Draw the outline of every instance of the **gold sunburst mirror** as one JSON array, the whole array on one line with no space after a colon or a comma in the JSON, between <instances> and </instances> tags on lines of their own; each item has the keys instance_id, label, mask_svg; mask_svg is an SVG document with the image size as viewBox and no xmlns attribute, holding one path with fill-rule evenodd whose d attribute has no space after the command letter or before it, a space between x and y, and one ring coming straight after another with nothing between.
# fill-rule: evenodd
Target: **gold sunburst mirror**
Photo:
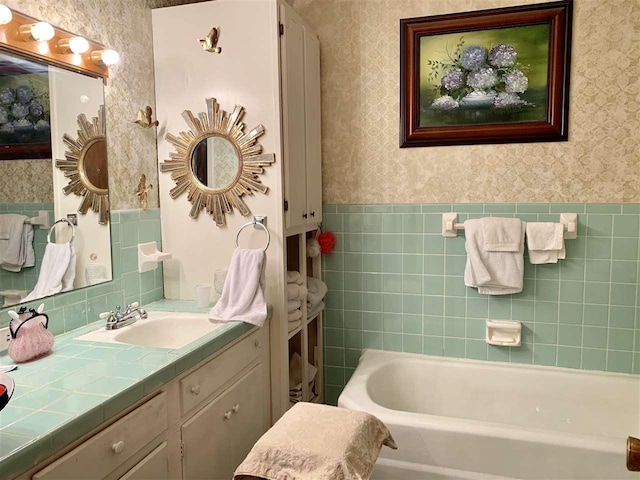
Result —
<instances>
[{"instance_id":1,"label":"gold sunburst mirror","mask_svg":"<svg viewBox=\"0 0 640 480\"><path fill-rule=\"evenodd\" d=\"M64 176L68 178L68 185L62 189L65 196L72 193L83 198L78 209L79 213L86 214L90 207L98 216L100 225L107 225L109 217L107 155L104 116L104 106L100 105L98 115L89 121L84 113L78 116L77 121L79 129L77 132L78 138L74 139L68 134L63 134L63 140L69 149L65 154L65 160L56 160L56 166L64 172Z\"/></svg>"},{"instance_id":2,"label":"gold sunburst mirror","mask_svg":"<svg viewBox=\"0 0 640 480\"><path fill-rule=\"evenodd\" d=\"M203 208L212 217L218 227L226 225L226 214L233 213L234 207L244 216L249 216L251 212L242 197L256 192L267 193L268 187L262 184L259 177L264 172L264 168L275 162L274 154L262 154L262 147L257 140L265 131L261 124L245 134L245 125L241 121L244 111L242 106L236 105L231 115L222 110L214 97L206 99L207 111L199 113L196 117L190 110L185 110L182 115L191 131L181 132L176 136L169 133L165 139L175 147L175 152L170 152L170 158L160 165L161 172L169 172L176 185L170 191L170 196L174 199L187 191L187 199L192 205L189 216L195 219Z\"/></svg>"}]
</instances>

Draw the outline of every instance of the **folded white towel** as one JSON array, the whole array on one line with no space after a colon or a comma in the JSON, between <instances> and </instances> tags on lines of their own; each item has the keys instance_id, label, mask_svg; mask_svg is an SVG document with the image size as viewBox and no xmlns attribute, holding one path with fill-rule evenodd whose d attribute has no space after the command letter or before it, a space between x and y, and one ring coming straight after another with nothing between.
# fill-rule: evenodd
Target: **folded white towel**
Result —
<instances>
[{"instance_id":1,"label":"folded white towel","mask_svg":"<svg viewBox=\"0 0 640 480\"><path fill-rule=\"evenodd\" d=\"M232 256L228 273L225 280L221 297L209 313L209 318L213 320L226 321L241 321L259 326L263 325L267 317L267 309L261 284L261 278L265 262L265 252L262 250L236 249Z\"/></svg>"},{"instance_id":2,"label":"folded white towel","mask_svg":"<svg viewBox=\"0 0 640 480\"><path fill-rule=\"evenodd\" d=\"M288 300L287 303L287 311L290 312L297 309L300 309L302 305L302 301L300 300Z\"/></svg>"},{"instance_id":3,"label":"folded white towel","mask_svg":"<svg viewBox=\"0 0 640 480\"><path fill-rule=\"evenodd\" d=\"M301 274L297 271L287 271L287 283L294 283L300 285L304 284L303 283L303 278Z\"/></svg>"},{"instance_id":4,"label":"folded white towel","mask_svg":"<svg viewBox=\"0 0 640 480\"><path fill-rule=\"evenodd\" d=\"M480 219L482 227L482 232L484 240L484 247L486 251L493 252L518 252L523 239L522 226L522 221L516 218L489 217L485 217Z\"/></svg>"},{"instance_id":5,"label":"folded white towel","mask_svg":"<svg viewBox=\"0 0 640 480\"><path fill-rule=\"evenodd\" d=\"M524 249L524 234L526 226L525 222L521 222L521 236L519 252L504 252L500 251L492 252L486 252L481 219L464 221L466 242L465 246L467 253L467 259L464 276L465 285L472 287L477 287L480 294L495 295L501 295L521 292L523 287L524 261L523 257Z\"/></svg>"},{"instance_id":6,"label":"folded white towel","mask_svg":"<svg viewBox=\"0 0 640 480\"><path fill-rule=\"evenodd\" d=\"M76 256L75 249L72 244L68 243L61 244L49 243L46 246L36 285L33 291L28 294L22 301L29 301L37 299L57 293L67 291L73 289L73 282L75 278L76 262Z\"/></svg>"},{"instance_id":7,"label":"folded white towel","mask_svg":"<svg viewBox=\"0 0 640 480\"><path fill-rule=\"evenodd\" d=\"M300 318L299 320L293 321L288 322L288 333L289 333L295 330L302 325L302 321Z\"/></svg>"},{"instance_id":8,"label":"folded white towel","mask_svg":"<svg viewBox=\"0 0 640 480\"><path fill-rule=\"evenodd\" d=\"M298 309L290 312L288 312L288 322L294 322L302 318L302 311Z\"/></svg>"},{"instance_id":9,"label":"folded white towel","mask_svg":"<svg viewBox=\"0 0 640 480\"><path fill-rule=\"evenodd\" d=\"M530 264L557 263L558 259L564 259L566 255L564 240L563 227L562 223L544 222L529 222L526 227L527 243L529 254Z\"/></svg>"},{"instance_id":10,"label":"folded white towel","mask_svg":"<svg viewBox=\"0 0 640 480\"><path fill-rule=\"evenodd\" d=\"M294 284L287 284L287 296L288 300L300 300L304 299L307 294L307 288L302 285Z\"/></svg>"},{"instance_id":11,"label":"folded white towel","mask_svg":"<svg viewBox=\"0 0 640 480\"><path fill-rule=\"evenodd\" d=\"M325 306L324 302L321 301L321 302L317 304L311 308L308 308L307 313L307 317L310 321L314 318L323 310Z\"/></svg>"},{"instance_id":12,"label":"folded white towel","mask_svg":"<svg viewBox=\"0 0 640 480\"><path fill-rule=\"evenodd\" d=\"M327 285L322 281L318 279L311 277L307 277L307 281L308 291L307 298L308 308L312 308L321 302L325 296L327 292Z\"/></svg>"},{"instance_id":13,"label":"folded white towel","mask_svg":"<svg viewBox=\"0 0 640 480\"><path fill-rule=\"evenodd\" d=\"M35 263L35 254L33 248L33 228L31 224L24 222L28 221L28 217L24 215L14 214L2 214L0 217L0 267L8 271L15 272L19 272L24 267L32 267Z\"/></svg>"}]
</instances>

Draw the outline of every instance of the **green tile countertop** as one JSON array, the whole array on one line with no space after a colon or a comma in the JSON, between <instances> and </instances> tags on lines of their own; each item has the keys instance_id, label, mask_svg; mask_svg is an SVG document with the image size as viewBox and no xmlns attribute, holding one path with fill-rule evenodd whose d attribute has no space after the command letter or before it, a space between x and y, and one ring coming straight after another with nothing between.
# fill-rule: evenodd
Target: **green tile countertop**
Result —
<instances>
[{"instance_id":1,"label":"green tile countertop","mask_svg":"<svg viewBox=\"0 0 640 480\"><path fill-rule=\"evenodd\" d=\"M16 385L12 399L0 413L0 478L11 478L28 470L103 423L252 329L252 325L239 322L228 322L210 333L180 349L173 350L114 343L104 343L76 340L76 337L105 326L103 320L55 337L54 349L46 357L19 365L17 370L9 373ZM209 309L196 308L194 302L175 300L162 300L144 306L149 311L175 311L193 313L206 313ZM0 366L14 363L6 353L0 356ZM270 319L272 310L269 305L267 314Z\"/></svg>"}]
</instances>

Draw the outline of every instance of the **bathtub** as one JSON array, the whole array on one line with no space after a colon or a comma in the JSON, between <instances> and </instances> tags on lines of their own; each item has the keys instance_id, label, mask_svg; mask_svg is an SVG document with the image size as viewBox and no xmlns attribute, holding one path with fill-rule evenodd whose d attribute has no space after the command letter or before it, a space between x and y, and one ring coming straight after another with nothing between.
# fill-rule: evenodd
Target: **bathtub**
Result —
<instances>
[{"instance_id":1,"label":"bathtub","mask_svg":"<svg viewBox=\"0 0 640 480\"><path fill-rule=\"evenodd\" d=\"M520 365L370 350L364 350L360 358L359 365L339 398L338 406L369 412L380 419L388 426L398 445L398 451L383 447L371 479L380 480L403 479L495 479L499 478L528 479L640 479L640 474L626 471L626 437L640 435L640 376L528 365Z\"/></svg>"}]
</instances>

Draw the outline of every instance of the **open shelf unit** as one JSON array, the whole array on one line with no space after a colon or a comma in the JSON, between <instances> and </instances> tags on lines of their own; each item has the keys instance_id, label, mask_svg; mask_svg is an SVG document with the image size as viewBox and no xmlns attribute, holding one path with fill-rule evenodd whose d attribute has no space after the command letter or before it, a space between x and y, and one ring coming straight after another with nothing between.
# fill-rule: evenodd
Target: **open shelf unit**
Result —
<instances>
[{"instance_id":1,"label":"open shelf unit","mask_svg":"<svg viewBox=\"0 0 640 480\"><path fill-rule=\"evenodd\" d=\"M302 321L300 326L289 332L288 349L288 356L290 363L293 355L297 353L303 359L301 367L302 389L302 401L321 403L323 399L323 341L322 336L323 330L323 314L322 310L310 318L308 314L306 299L302 304ZM303 285L307 288L307 276L321 279L321 261L320 256L313 258L307 257L306 239L311 238L316 229L288 236L286 240L286 261L287 271L299 271L304 281ZM309 365L315 366L316 372L314 376ZM290 406L294 405L290 401Z\"/></svg>"}]
</instances>

